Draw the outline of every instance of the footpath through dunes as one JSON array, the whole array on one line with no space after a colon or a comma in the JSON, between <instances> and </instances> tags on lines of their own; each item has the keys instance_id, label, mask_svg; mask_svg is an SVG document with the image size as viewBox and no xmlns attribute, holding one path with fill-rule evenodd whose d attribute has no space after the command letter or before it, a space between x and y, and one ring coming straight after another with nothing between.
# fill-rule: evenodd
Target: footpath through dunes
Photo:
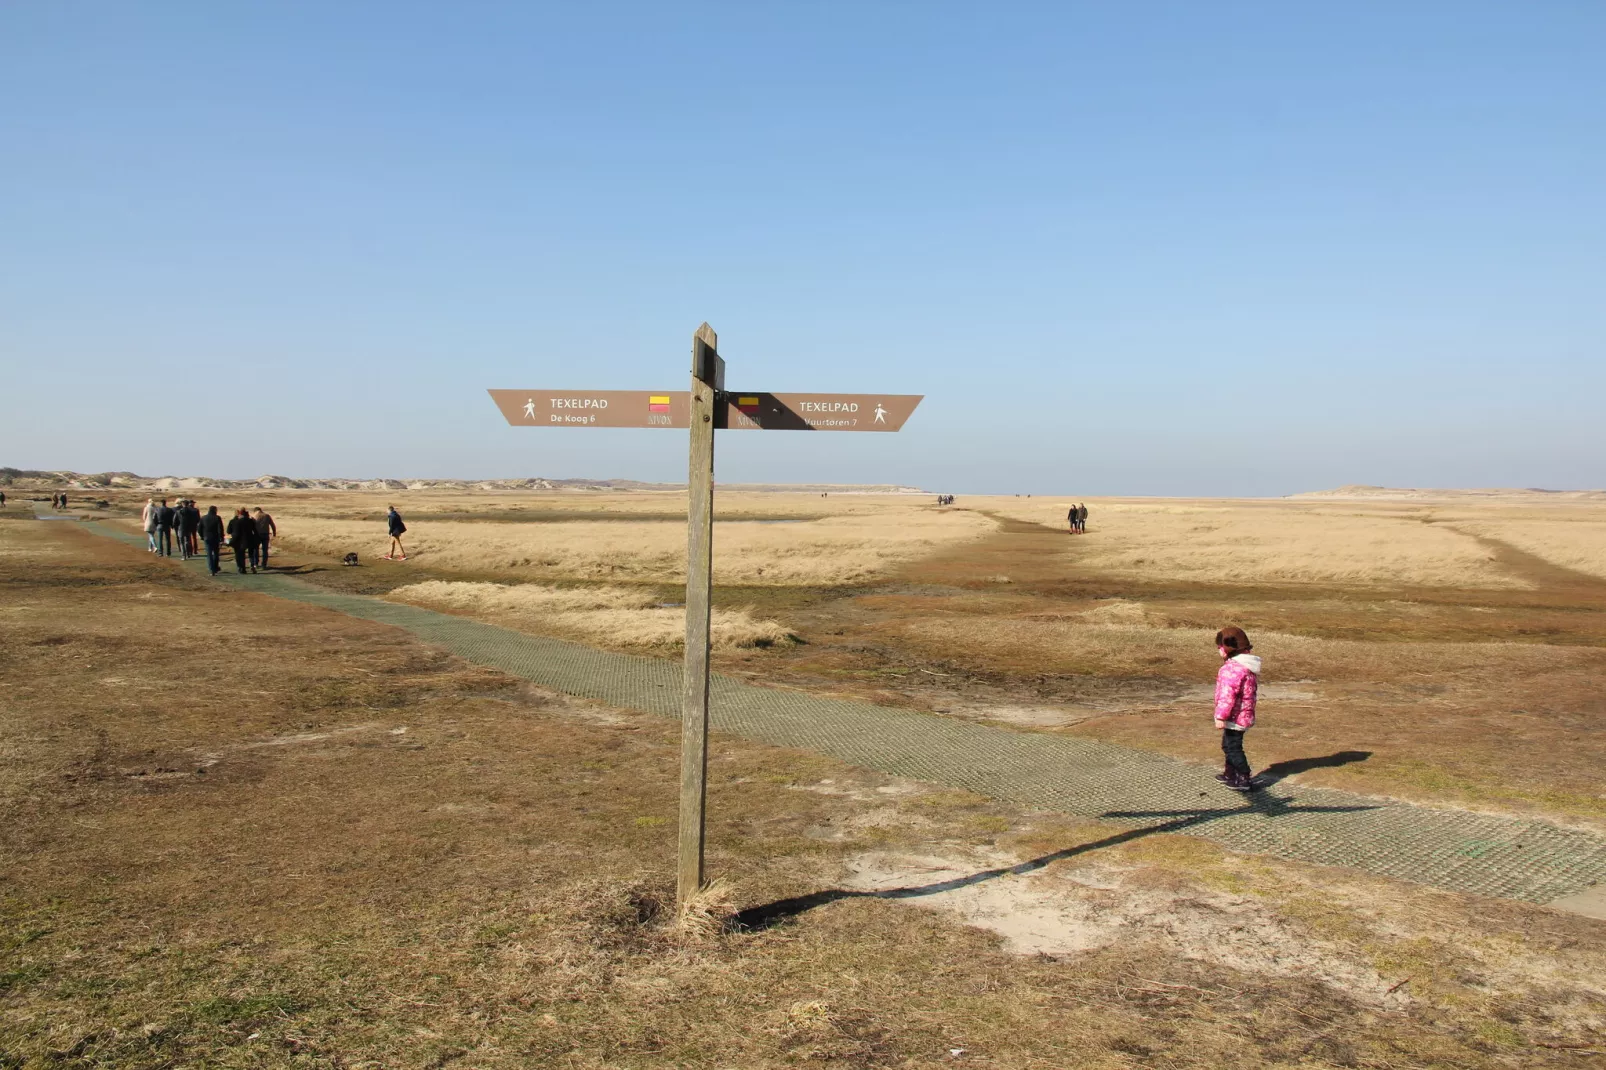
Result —
<instances>
[{"instance_id":1,"label":"footpath through dunes","mask_svg":"<svg viewBox=\"0 0 1606 1070\"><path fill-rule=\"evenodd\" d=\"M1011 803L1109 821L1114 842L1164 831L1205 837L1233 849L1355 869L1461 892L1549 904L1606 882L1606 838L1542 822L1415 806L1283 782L1244 798L1215 783L1210 770L1168 757L1091 739L1033 733L747 683L721 676L714 680L712 699L714 729L766 743L815 751L873 770L964 789ZM397 627L468 660L566 693L673 718L680 713L680 666L674 662L602 651L558 640L536 637L412 606L328 590L285 575L225 575L218 582L248 591L289 599ZM144 540L110 525L92 522L88 529L134 546Z\"/></svg>"}]
</instances>

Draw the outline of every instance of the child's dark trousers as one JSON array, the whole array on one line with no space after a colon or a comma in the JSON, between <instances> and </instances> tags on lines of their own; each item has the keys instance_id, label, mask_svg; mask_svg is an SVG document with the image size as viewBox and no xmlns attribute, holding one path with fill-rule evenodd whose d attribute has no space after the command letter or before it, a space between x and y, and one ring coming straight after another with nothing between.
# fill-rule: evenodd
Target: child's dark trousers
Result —
<instances>
[{"instance_id":1,"label":"child's dark trousers","mask_svg":"<svg viewBox=\"0 0 1606 1070\"><path fill-rule=\"evenodd\" d=\"M1243 732L1229 729L1222 729L1222 747L1227 768L1245 778L1251 777L1251 770L1243 748Z\"/></svg>"}]
</instances>

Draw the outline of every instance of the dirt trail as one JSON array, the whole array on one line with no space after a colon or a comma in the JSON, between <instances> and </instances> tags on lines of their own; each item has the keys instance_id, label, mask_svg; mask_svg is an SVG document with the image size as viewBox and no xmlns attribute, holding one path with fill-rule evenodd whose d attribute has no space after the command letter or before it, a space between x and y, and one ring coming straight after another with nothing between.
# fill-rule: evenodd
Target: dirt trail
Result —
<instances>
[{"instance_id":1,"label":"dirt trail","mask_svg":"<svg viewBox=\"0 0 1606 1070\"><path fill-rule=\"evenodd\" d=\"M900 579L919 584L945 584L957 586L991 586L1001 582L999 577L1007 577L1009 583L1036 590L1057 588L1068 582L1067 567L1074 559L1069 552L1074 549L1076 540L1088 536L1072 536L1065 530L1002 516L986 510L979 510L998 524L998 532L984 539L958 545L907 566L900 574Z\"/></svg>"},{"instance_id":2,"label":"dirt trail","mask_svg":"<svg viewBox=\"0 0 1606 1070\"><path fill-rule=\"evenodd\" d=\"M1446 525L1493 551L1498 565L1509 574L1533 587L1529 600L1537 593L1547 605L1606 610L1606 579L1553 563L1498 539L1469 532L1453 524ZM1524 592L1503 592L1519 596Z\"/></svg>"}]
</instances>

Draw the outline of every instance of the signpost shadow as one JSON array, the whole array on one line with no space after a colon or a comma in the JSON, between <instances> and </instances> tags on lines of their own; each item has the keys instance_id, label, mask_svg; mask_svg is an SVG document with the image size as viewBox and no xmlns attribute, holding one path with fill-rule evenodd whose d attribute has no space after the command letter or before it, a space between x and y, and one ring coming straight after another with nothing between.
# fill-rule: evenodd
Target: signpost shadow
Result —
<instances>
[{"instance_id":1,"label":"signpost shadow","mask_svg":"<svg viewBox=\"0 0 1606 1070\"><path fill-rule=\"evenodd\" d=\"M1108 811L1098 816L1103 819L1123 819L1168 818L1160 823L1126 830L1101 839L1056 851L1010 866L986 869L966 876L924 885L872 890L834 888L780 900L735 912L725 920L728 929L749 931L767 929L815 908L846 899L867 898L895 900L919 898L967 887L1008 876L1022 875L1042 869L1055 862L1129 842L1155 834L1180 832L1216 820L1255 812L1272 819L1295 813L1357 812L1380 808L1372 805L1332 806L1300 806L1289 799L1262 793L1248 797L1243 806L1163 811Z\"/></svg>"}]
</instances>

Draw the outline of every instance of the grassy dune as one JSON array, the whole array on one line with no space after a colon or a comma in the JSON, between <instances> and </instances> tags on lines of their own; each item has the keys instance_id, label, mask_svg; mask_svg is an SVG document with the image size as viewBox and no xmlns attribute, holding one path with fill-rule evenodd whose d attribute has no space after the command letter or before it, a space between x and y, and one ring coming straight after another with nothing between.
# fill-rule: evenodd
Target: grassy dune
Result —
<instances>
[{"instance_id":1,"label":"grassy dune","mask_svg":"<svg viewBox=\"0 0 1606 1070\"><path fill-rule=\"evenodd\" d=\"M1606 509L1596 509L1589 512L1579 510L1571 517L1536 517L1512 513L1491 519L1457 520L1454 526L1467 532L1499 540L1551 563L1606 579Z\"/></svg>"},{"instance_id":2,"label":"grassy dune","mask_svg":"<svg viewBox=\"0 0 1606 1070\"><path fill-rule=\"evenodd\" d=\"M902 563L995 530L993 520L971 512L940 512L912 502L895 502L871 512L786 523L730 522L717 525L714 567L721 583L793 585L835 585L862 582L883 574ZM684 578L686 536L684 523L661 521L564 521L528 524L416 518L406 537L408 552L438 570L514 578L673 581ZM311 554L336 558L351 550L384 546L383 527L372 522L311 517L285 511L277 518L285 547Z\"/></svg>"},{"instance_id":3,"label":"grassy dune","mask_svg":"<svg viewBox=\"0 0 1606 1070\"><path fill-rule=\"evenodd\" d=\"M1495 588L1521 585L1495 565L1495 552L1467 533L1422 521L1428 518L1420 508L1363 509L1286 502L1096 500L1089 502L1090 526L1102 536L1075 546L1078 566L1112 576L1231 583L1323 583L1353 585L1408 585ZM1062 528L1070 499L976 499L974 505L1013 518Z\"/></svg>"},{"instance_id":4,"label":"grassy dune","mask_svg":"<svg viewBox=\"0 0 1606 1070\"><path fill-rule=\"evenodd\" d=\"M506 585L481 582L430 581L397 588L388 597L392 600L484 618L515 627L542 632L556 632L585 640L623 647L667 649L683 646L686 616L683 608L661 607L652 591L634 587L594 586L567 589L535 584ZM786 628L774 620L756 619L747 609L715 609L712 622L712 645L717 649L769 646L792 638Z\"/></svg>"},{"instance_id":5,"label":"grassy dune","mask_svg":"<svg viewBox=\"0 0 1606 1070\"><path fill-rule=\"evenodd\" d=\"M971 654L990 654L1000 660L1027 660L1045 671L1134 677L1157 674L1211 680L1219 663L1212 642L1215 629L1170 625L1162 618L1125 620L1098 611L1024 619L1004 617L933 620L911 626L903 637L911 643L947 653L961 646ZM1606 668L1606 657L1598 649L1515 642L1379 642L1322 638L1255 629L1255 652L1265 658L1265 680L1334 680L1387 682L1413 676L1506 675L1525 676L1580 667ZM1136 612L1133 603L1120 603L1120 614Z\"/></svg>"}]
</instances>

